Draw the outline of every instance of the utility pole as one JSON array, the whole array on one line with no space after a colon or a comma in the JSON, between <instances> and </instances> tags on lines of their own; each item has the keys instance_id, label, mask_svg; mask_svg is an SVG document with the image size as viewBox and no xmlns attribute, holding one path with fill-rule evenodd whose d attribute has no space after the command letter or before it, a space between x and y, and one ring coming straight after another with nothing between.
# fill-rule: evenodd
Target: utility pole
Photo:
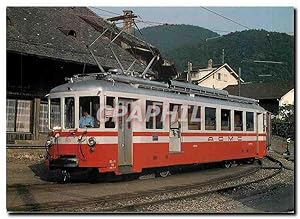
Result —
<instances>
[{"instance_id":1,"label":"utility pole","mask_svg":"<svg viewBox=\"0 0 300 219\"><path fill-rule=\"evenodd\" d=\"M222 64L226 63L225 62L225 51L226 50L222 49Z\"/></svg>"},{"instance_id":2,"label":"utility pole","mask_svg":"<svg viewBox=\"0 0 300 219\"><path fill-rule=\"evenodd\" d=\"M238 96L240 96L241 92L241 67L239 67L238 72Z\"/></svg>"},{"instance_id":3,"label":"utility pole","mask_svg":"<svg viewBox=\"0 0 300 219\"><path fill-rule=\"evenodd\" d=\"M128 10L123 10L123 15L118 16L110 18L107 19L107 20L112 22L122 20L124 21L123 28L124 32L125 32L131 35L133 34L133 26L132 24L134 23L133 19L138 17L132 12L134 11ZM121 43L121 47L128 49L129 47L128 45L122 42Z\"/></svg>"},{"instance_id":4,"label":"utility pole","mask_svg":"<svg viewBox=\"0 0 300 219\"><path fill-rule=\"evenodd\" d=\"M134 33L133 32L132 23L133 25L133 19L138 17L134 14L133 15L133 11L129 10L123 10L123 15L115 17L109 18L107 20L112 22L122 20L124 20L124 24L123 27L124 31L130 34Z\"/></svg>"}]
</instances>

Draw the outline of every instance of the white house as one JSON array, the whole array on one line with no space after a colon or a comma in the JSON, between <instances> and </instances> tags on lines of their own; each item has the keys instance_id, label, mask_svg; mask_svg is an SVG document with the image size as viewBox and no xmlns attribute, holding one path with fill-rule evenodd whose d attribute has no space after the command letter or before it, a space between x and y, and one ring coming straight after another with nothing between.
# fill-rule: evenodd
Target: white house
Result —
<instances>
[{"instance_id":1,"label":"white house","mask_svg":"<svg viewBox=\"0 0 300 219\"><path fill-rule=\"evenodd\" d=\"M195 70L191 69L191 81L201 86L202 86L219 89L223 89L228 86L231 85L238 85L239 77L237 73L226 63L223 64L213 68L213 64L212 59L208 60L208 64L207 68L203 68ZM244 82L241 78L240 80L242 84Z\"/></svg>"},{"instance_id":2,"label":"white house","mask_svg":"<svg viewBox=\"0 0 300 219\"><path fill-rule=\"evenodd\" d=\"M294 88L292 89L282 96L279 101L279 106L290 105L294 105Z\"/></svg>"}]
</instances>

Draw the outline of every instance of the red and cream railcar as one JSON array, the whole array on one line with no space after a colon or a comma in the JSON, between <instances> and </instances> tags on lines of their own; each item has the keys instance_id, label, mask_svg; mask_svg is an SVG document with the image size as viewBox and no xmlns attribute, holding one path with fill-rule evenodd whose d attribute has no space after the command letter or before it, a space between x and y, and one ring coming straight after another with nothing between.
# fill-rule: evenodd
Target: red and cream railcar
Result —
<instances>
[{"instance_id":1,"label":"red and cream railcar","mask_svg":"<svg viewBox=\"0 0 300 219\"><path fill-rule=\"evenodd\" d=\"M52 89L49 95L49 127L51 131L47 140L48 156L47 162L50 168L66 171L94 168L101 173L112 172L116 174L140 173L143 169L161 167L166 167L181 165L239 160L244 159L260 159L266 154L267 138L266 116L267 112L255 100L230 95L225 91L206 88L186 83L171 81L168 84L141 79L130 76L107 74L93 74L82 77L74 77L67 83ZM87 110L93 119L93 126L80 127L80 118L83 112ZM149 107L159 109L160 113L156 114L146 112ZM192 120L192 116L199 119ZM187 119L183 119L185 113Z\"/></svg>"}]
</instances>

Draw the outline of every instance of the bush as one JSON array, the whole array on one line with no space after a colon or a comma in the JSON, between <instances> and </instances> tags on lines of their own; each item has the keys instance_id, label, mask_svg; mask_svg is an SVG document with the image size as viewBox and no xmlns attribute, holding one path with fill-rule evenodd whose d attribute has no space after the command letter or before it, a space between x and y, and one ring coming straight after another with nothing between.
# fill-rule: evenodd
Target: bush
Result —
<instances>
[{"instance_id":1,"label":"bush","mask_svg":"<svg viewBox=\"0 0 300 219\"><path fill-rule=\"evenodd\" d=\"M294 106L292 105L286 105L281 107L280 108L279 115L272 120L272 133L273 135L277 135L286 138L290 138L293 140L295 139L295 135L294 130L295 126L294 113Z\"/></svg>"}]
</instances>

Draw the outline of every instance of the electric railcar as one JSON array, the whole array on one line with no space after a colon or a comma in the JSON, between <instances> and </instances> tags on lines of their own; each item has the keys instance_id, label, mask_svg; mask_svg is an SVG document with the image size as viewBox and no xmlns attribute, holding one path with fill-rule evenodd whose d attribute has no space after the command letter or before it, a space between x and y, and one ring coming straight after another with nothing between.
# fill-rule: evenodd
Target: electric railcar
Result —
<instances>
[{"instance_id":1,"label":"electric railcar","mask_svg":"<svg viewBox=\"0 0 300 219\"><path fill-rule=\"evenodd\" d=\"M141 173L144 169L156 168L165 174L171 166L220 162L230 164L235 161L261 159L266 155L266 149L269 142L269 115L267 111L258 105L257 101L252 99L229 95L227 91L202 87L188 83L173 81L166 83L156 82L131 76L101 73L81 76L75 76L69 79L68 83L58 86L51 90L48 96L49 106L49 127L51 131L46 143L48 155L46 161L49 169L60 169L65 174L69 172L90 169L94 169L101 173L113 173L117 175L133 173ZM91 125L82 126L81 117L84 111L88 112ZM158 113L153 113L152 109L158 109ZM198 118L192 121L192 117ZM150 105L151 110L147 111Z\"/></svg>"}]
</instances>

